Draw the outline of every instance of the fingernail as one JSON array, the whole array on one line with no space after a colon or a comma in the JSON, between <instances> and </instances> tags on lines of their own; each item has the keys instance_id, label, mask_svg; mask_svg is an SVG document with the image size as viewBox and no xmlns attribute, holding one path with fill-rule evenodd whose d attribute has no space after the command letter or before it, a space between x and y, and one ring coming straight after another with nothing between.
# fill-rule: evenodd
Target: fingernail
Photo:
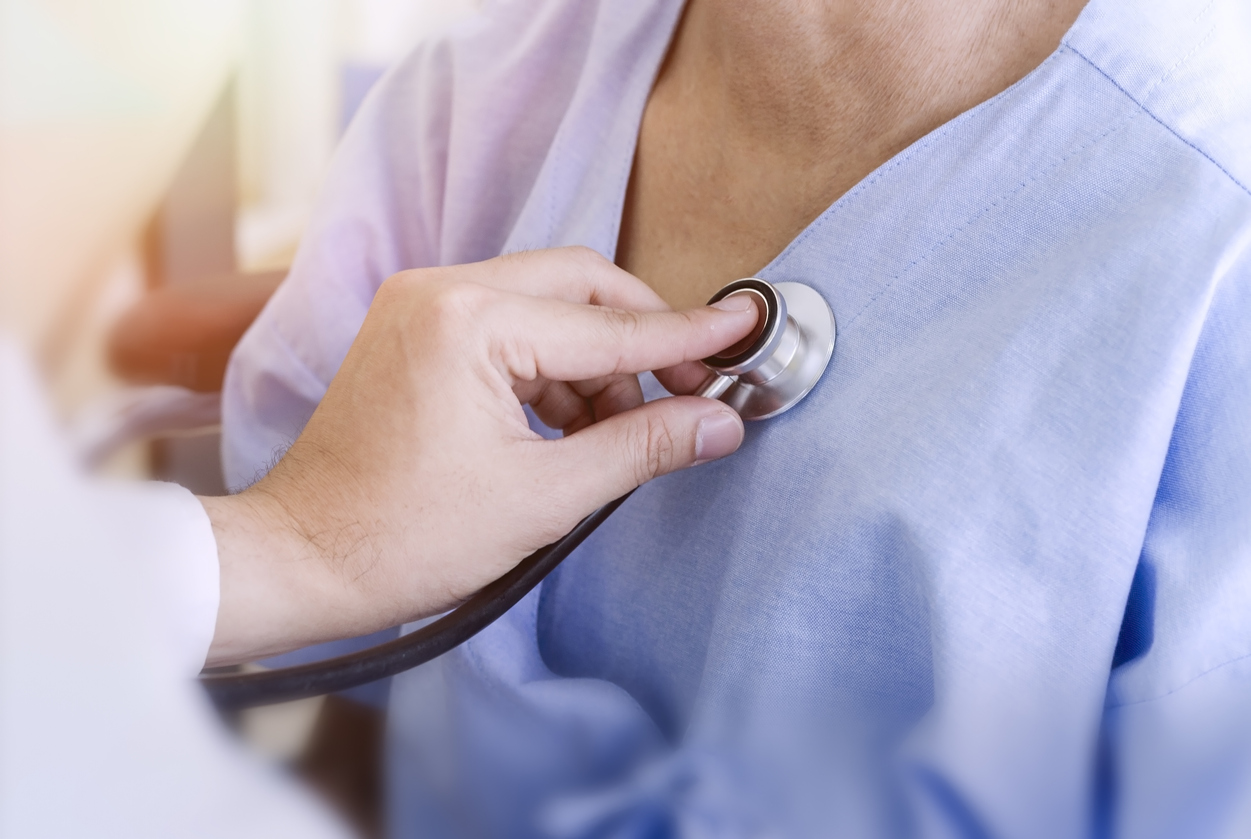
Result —
<instances>
[{"instance_id":1,"label":"fingernail","mask_svg":"<svg viewBox=\"0 0 1251 839\"><path fill-rule=\"evenodd\" d=\"M740 312L755 308L755 302L750 294L736 293L728 296L714 303L710 304L712 308L716 308L724 311L733 312Z\"/></svg>"},{"instance_id":2,"label":"fingernail","mask_svg":"<svg viewBox=\"0 0 1251 839\"><path fill-rule=\"evenodd\" d=\"M696 428L696 464L723 457L737 450L742 440L743 434L742 422L736 414L727 411L718 411L717 413L701 420Z\"/></svg>"}]
</instances>

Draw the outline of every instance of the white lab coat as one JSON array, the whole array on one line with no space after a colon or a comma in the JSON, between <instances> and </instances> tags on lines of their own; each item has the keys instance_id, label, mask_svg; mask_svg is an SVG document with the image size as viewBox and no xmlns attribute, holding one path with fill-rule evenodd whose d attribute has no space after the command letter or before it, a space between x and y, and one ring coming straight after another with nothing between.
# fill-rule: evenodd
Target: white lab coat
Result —
<instances>
[{"instance_id":1,"label":"white lab coat","mask_svg":"<svg viewBox=\"0 0 1251 839\"><path fill-rule=\"evenodd\" d=\"M206 513L193 495L178 486L158 484L100 484L81 475L58 438L32 371L14 345L0 338L0 837L142 837L343 836L347 831L302 791L231 738L193 679L203 664L214 629L218 600L218 564L214 538Z\"/></svg>"}]
</instances>

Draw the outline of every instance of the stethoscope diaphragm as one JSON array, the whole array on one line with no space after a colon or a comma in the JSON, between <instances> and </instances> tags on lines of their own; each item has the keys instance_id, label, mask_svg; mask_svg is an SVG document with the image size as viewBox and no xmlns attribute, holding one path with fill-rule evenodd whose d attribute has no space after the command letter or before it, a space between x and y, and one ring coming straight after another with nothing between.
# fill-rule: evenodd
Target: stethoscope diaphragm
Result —
<instances>
[{"instance_id":1,"label":"stethoscope diaphragm","mask_svg":"<svg viewBox=\"0 0 1251 839\"><path fill-rule=\"evenodd\" d=\"M713 375L696 394L719 399L734 408L744 420L759 420L777 416L800 402L815 386L829 364L836 339L836 326L831 308L816 290L802 283L786 282L771 284L755 277L734 281L721 289L709 300L710 304L734 295L749 295L760 311L757 327L749 336L721 353L703 360Z\"/></svg>"}]
</instances>

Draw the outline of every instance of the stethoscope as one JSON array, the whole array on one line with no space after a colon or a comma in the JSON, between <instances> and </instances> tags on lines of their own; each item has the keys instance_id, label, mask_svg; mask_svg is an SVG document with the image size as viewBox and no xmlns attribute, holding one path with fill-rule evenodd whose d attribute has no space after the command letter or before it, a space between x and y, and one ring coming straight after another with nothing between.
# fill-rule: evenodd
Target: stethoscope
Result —
<instances>
[{"instance_id":1,"label":"stethoscope","mask_svg":"<svg viewBox=\"0 0 1251 839\"><path fill-rule=\"evenodd\" d=\"M299 666L243 673L201 675L200 680L216 705L224 710L283 702L344 690L401 673L448 652L486 628L517 603L565 559L631 495L632 491L593 512L560 540L533 553L453 611L400 638L355 653ZM750 277L723 286L709 301L710 305L730 295L749 295L760 313L753 333L719 354L703 360L712 375L696 395L719 399L734 408L744 420L761 420L776 416L795 406L813 389L829 364L837 334L832 309L814 288L795 282L770 283Z\"/></svg>"}]
</instances>

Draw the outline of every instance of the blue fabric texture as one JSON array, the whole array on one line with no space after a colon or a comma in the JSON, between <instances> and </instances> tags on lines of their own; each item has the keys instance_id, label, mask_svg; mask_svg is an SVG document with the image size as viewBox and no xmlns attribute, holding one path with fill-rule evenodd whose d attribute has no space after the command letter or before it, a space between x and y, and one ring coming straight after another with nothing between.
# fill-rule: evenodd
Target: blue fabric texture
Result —
<instances>
[{"instance_id":1,"label":"blue fabric texture","mask_svg":"<svg viewBox=\"0 0 1251 839\"><path fill-rule=\"evenodd\" d=\"M880 167L819 217L758 276L814 285L833 306L840 333L830 370L801 407L750 429L734 458L648 484L507 618L435 663L394 679L391 698L391 820L396 836L722 837L767 835L980 837L1251 836L1251 218L1251 3L1093 0L1054 55L1012 88L944 125ZM528 247L586 244L612 257L640 114L680 7L676 1L501 4L398 69L370 96L341 151L319 216L289 281L233 359L226 400L226 457L233 481L245 482L306 419L341 359L378 282L403 267L461 262ZM503 121L502 140L490 143L470 128Z\"/></svg>"}]
</instances>

